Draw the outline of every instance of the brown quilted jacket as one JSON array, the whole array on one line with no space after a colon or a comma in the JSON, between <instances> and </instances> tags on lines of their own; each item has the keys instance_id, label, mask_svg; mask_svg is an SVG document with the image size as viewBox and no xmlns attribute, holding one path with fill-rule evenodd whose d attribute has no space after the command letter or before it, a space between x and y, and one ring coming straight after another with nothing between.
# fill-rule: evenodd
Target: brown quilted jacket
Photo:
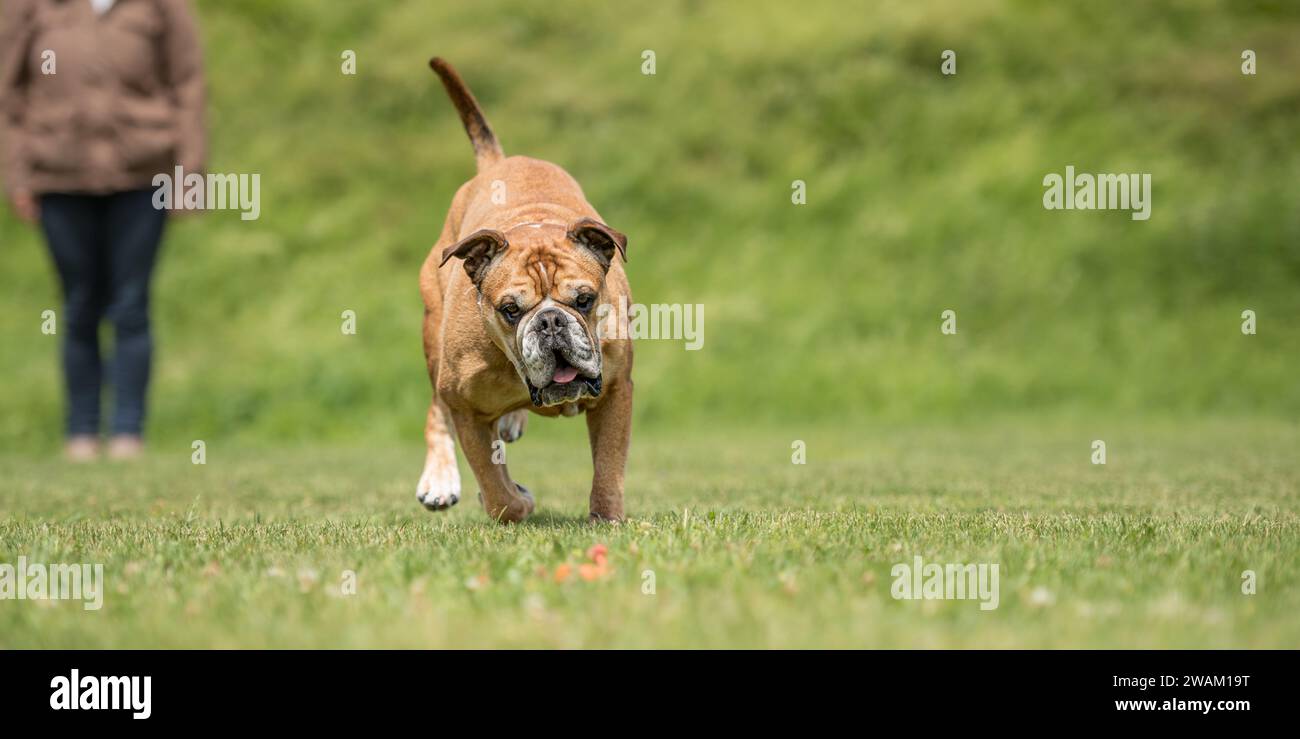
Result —
<instances>
[{"instance_id":1,"label":"brown quilted jacket","mask_svg":"<svg viewBox=\"0 0 1300 739\"><path fill-rule=\"evenodd\" d=\"M206 154L202 60L196 24L188 0L119 0L103 15L96 14L89 0L3 0L0 4L0 170L6 191L104 193L150 186L155 173L172 173L178 163L189 173L202 171Z\"/></svg>"}]
</instances>

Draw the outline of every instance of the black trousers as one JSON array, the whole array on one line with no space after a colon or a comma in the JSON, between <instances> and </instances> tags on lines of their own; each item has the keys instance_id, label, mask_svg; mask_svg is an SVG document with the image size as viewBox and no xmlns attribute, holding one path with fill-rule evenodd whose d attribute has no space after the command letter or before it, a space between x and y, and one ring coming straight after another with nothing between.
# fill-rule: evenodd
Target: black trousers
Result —
<instances>
[{"instance_id":1,"label":"black trousers","mask_svg":"<svg viewBox=\"0 0 1300 739\"><path fill-rule=\"evenodd\" d=\"M150 282L164 228L166 211L153 208L152 190L146 189L105 195L43 194L40 200L42 226L62 284L65 304L56 329L62 336L62 359L68 404L67 431L69 435L100 434L101 390L106 378L114 390L112 434L142 434L152 353L149 313ZM111 361L102 360L98 328L105 319L112 323L115 338Z\"/></svg>"}]
</instances>

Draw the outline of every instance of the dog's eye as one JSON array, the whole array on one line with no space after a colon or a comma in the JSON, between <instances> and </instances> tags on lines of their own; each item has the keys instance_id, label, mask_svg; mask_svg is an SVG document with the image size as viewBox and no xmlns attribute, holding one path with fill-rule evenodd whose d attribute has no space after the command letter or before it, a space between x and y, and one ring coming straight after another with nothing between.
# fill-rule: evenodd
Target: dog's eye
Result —
<instances>
[{"instance_id":1,"label":"dog's eye","mask_svg":"<svg viewBox=\"0 0 1300 739\"><path fill-rule=\"evenodd\" d=\"M519 307L513 303L507 303L499 307L499 311L508 322L513 324L519 319L521 312Z\"/></svg>"},{"instance_id":2,"label":"dog's eye","mask_svg":"<svg viewBox=\"0 0 1300 739\"><path fill-rule=\"evenodd\" d=\"M583 293L578 296L575 302L575 306L579 311L586 312L591 308L594 303L594 296L589 293Z\"/></svg>"}]
</instances>

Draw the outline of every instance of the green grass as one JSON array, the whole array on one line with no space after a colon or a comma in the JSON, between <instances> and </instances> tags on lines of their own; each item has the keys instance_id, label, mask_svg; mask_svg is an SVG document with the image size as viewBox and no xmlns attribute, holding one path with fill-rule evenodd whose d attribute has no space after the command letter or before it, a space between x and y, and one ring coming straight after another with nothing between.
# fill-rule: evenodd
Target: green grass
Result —
<instances>
[{"instance_id":1,"label":"green grass","mask_svg":"<svg viewBox=\"0 0 1300 739\"><path fill-rule=\"evenodd\" d=\"M832 0L779 3L679 0L632 8L608 2L322 3L317 0L228 0L200 3L211 91L212 171L262 174L260 221L217 212L174 223L156 278L157 353L148 432L153 455L141 465L69 469L56 460L62 417L56 338L40 333L42 310L59 308L59 290L39 236L0 213L0 560L103 561L111 590L103 612L0 600L0 646L1300 646L1297 491L1300 480L1300 208L1300 5L1272 0L1191 0L1175 4L928 0L857 8ZM706 346L689 353L677 342L639 341L627 526L595 529L583 524L589 466L582 423L536 423L512 456L512 473L538 493L540 514L520 528L489 524L471 496L446 517L423 512L412 499L429 390L421 352L417 269L435 240L453 192L474 171L469 143L425 61L436 53L453 61L475 90L507 152L549 159L569 169L603 217L630 237L628 272L637 302L704 304ZM1000 563L1002 605L988 614L969 602L897 602L889 597L890 566L921 554L927 561ZM1152 219L1137 223L1124 213L1044 211L1041 178L1070 164L1085 172L1150 172L1154 187ZM612 571L599 581L554 583L554 570L605 543ZM1088 464L1092 439L1108 441L1109 465ZM208 465L189 465L191 439L208 441ZM943 49L958 52L958 76L938 74ZM789 464L793 439L809 441L807 466ZM357 594L336 596L344 569L359 574ZM940 335L940 312L958 311L959 334ZM358 76L339 74L342 50L357 51ZM1258 52L1258 75L1239 74L1244 48ZM1259 334L1242 336L1240 313L1256 310ZM1259 574L1258 595L1239 593L1244 569ZM342 310L357 312L357 335L340 334ZM789 203L794 179L808 183L807 205ZM657 52L657 75L640 74L644 49ZM644 570L656 572L656 595L641 594Z\"/></svg>"},{"instance_id":2,"label":"green grass","mask_svg":"<svg viewBox=\"0 0 1300 739\"><path fill-rule=\"evenodd\" d=\"M491 524L471 496L446 515L423 512L412 496L422 451L415 447L350 447L261 450L209 444L207 466L192 466L188 444L157 449L143 464L85 468L13 456L0 457L0 561L103 562L108 583L104 609L87 613L76 603L0 602L0 647L1300 647L1300 575L1296 570L1300 532L1300 427L1283 423L1089 424L1061 421L839 431L817 426L731 436L697 432L637 439L629 476L629 522L619 527L585 524L588 469L581 422L540 422L510 450L512 473L538 492L539 513L521 526ZM973 601L894 601L890 568L917 555L929 562L1000 564L1000 606L986 613ZM557 566L582 563L595 543L608 546L610 570L597 580L554 581ZM1108 465L1094 467L1088 459L1094 437L1108 442ZM1258 573L1258 594L1241 594L1241 572ZM807 465L791 464L791 443L807 441ZM357 573L356 594L340 594L345 570ZM655 595L641 592L646 570L654 571Z\"/></svg>"}]
</instances>

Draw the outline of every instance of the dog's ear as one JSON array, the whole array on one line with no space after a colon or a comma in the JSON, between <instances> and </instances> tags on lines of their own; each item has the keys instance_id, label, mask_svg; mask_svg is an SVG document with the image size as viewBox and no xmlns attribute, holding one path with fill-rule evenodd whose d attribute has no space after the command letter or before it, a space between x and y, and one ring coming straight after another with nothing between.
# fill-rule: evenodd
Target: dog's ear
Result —
<instances>
[{"instance_id":1,"label":"dog's ear","mask_svg":"<svg viewBox=\"0 0 1300 739\"><path fill-rule=\"evenodd\" d=\"M617 250L625 263L627 259L626 254L627 236L590 217L583 217L572 224L568 230L567 237L593 253L600 261L607 272L612 263L614 251Z\"/></svg>"},{"instance_id":2,"label":"dog's ear","mask_svg":"<svg viewBox=\"0 0 1300 739\"><path fill-rule=\"evenodd\" d=\"M509 245L505 237L500 231L489 229L481 229L443 250L440 267L453 257L463 258L465 270L474 284L478 285L483 279L487 267L493 258Z\"/></svg>"}]
</instances>

